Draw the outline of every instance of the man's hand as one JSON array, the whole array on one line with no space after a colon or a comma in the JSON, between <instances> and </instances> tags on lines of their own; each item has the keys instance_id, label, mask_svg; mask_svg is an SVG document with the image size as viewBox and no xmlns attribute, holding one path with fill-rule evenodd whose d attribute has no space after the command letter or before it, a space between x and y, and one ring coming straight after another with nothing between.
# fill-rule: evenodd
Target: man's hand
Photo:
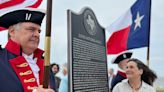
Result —
<instances>
[{"instance_id":1,"label":"man's hand","mask_svg":"<svg viewBox=\"0 0 164 92\"><path fill-rule=\"evenodd\" d=\"M33 92L56 92L54 90L49 88L47 89L43 88L43 86L41 84L40 86L34 89Z\"/></svg>"}]
</instances>

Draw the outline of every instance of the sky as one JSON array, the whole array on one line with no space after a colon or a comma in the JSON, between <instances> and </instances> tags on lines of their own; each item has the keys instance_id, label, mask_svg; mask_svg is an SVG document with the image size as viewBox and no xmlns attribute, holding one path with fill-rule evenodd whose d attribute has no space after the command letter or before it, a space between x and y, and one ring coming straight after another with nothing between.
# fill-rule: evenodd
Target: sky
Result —
<instances>
[{"instance_id":1,"label":"sky","mask_svg":"<svg viewBox=\"0 0 164 92\"><path fill-rule=\"evenodd\" d=\"M83 7L90 7L94 12L100 25L105 28L107 27L115 21L125 12L129 9L136 0L53 0L53 7L52 24L51 45L51 63L55 62L61 65L66 62L67 62L67 16L67 10L69 9L77 13L79 13ZM154 71L156 72L158 76L163 77L164 77L164 72L161 70L164 70L164 58L162 53L164 52L164 47L163 49L164 43L164 22L163 24L164 16L164 12L162 12L164 8L164 0L152 0L151 22L150 49L150 63L149 67ZM140 48L138 49L130 50L134 52L132 57L137 58L141 60L146 64L147 50L147 48ZM7 41L7 31L2 31L4 32L0 32L0 42L3 46L4 47ZM117 69L117 65L115 65L111 63L112 59L116 57L116 55L109 55L107 56L108 62L108 68L114 68L116 73ZM41 36L41 40L39 46L42 49L44 49L44 41L45 31L42 31ZM46 1L48 0L43 0L43 2L39 8L46 10ZM42 30L45 30L45 18L42 24ZM109 32L106 32L106 39L108 39L110 34Z\"/></svg>"}]
</instances>

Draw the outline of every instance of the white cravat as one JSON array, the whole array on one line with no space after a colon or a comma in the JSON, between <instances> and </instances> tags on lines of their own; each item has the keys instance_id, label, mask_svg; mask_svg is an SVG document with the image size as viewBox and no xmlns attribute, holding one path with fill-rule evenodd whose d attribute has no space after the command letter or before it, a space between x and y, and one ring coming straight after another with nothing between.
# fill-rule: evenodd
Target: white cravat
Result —
<instances>
[{"instance_id":1,"label":"white cravat","mask_svg":"<svg viewBox=\"0 0 164 92\"><path fill-rule=\"evenodd\" d=\"M118 71L124 72L125 74L125 71L119 67L118 66Z\"/></svg>"},{"instance_id":2,"label":"white cravat","mask_svg":"<svg viewBox=\"0 0 164 92\"><path fill-rule=\"evenodd\" d=\"M28 63L32 70L35 78L36 78L38 86L40 84L39 81L39 72L40 70L37 64L36 65L37 59L38 58L35 58L33 59L34 54L29 55L29 56L23 53L22 54Z\"/></svg>"}]
</instances>

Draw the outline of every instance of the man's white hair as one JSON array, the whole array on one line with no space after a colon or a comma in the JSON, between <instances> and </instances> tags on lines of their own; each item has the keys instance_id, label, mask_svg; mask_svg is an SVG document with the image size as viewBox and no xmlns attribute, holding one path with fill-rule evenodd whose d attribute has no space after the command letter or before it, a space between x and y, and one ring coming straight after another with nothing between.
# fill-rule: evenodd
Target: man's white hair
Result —
<instances>
[{"instance_id":1,"label":"man's white hair","mask_svg":"<svg viewBox=\"0 0 164 92\"><path fill-rule=\"evenodd\" d=\"M20 30L20 29L22 22L19 23L15 24L12 26L15 30Z\"/></svg>"}]
</instances>

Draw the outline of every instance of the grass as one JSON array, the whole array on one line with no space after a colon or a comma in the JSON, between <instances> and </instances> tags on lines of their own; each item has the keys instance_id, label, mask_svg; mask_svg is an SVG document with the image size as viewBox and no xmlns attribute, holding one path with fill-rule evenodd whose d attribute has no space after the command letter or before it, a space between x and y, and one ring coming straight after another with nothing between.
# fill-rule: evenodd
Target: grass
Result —
<instances>
[{"instance_id":1,"label":"grass","mask_svg":"<svg viewBox=\"0 0 164 92\"><path fill-rule=\"evenodd\" d=\"M164 89L157 89L157 92L164 92Z\"/></svg>"},{"instance_id":2,"label":"grass","mask_svg":"<svg viewBox=\"0 0 164 92\"><path fill-rule=\"evenodd\" d=\"M164 90L157 90L157 92L164 92Z\"/></svg>"}]
</instances>

